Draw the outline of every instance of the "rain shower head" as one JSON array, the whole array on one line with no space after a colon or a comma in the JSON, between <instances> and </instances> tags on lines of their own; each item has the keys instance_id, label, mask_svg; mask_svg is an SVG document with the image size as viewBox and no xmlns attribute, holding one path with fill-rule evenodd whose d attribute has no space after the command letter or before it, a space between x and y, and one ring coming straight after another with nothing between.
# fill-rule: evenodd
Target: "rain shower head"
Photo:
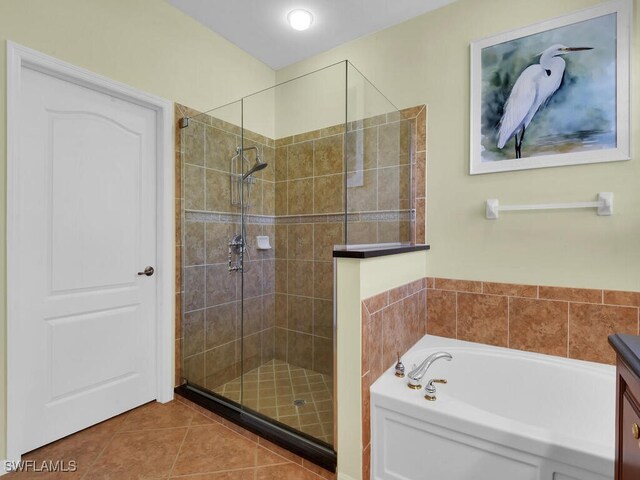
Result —
<instances>
[{"instance_id":1,"label":"rain shower head","mask_svg":"<svg viewBox=\"0 0 640 480\"><path fill-rule=\"evenodd\" d=\"M259 156L256 153L256 157L254 165L250 168L248 172L243 175L243 180L245 180L252 175L257 172L261 170L262 170L268 166L268 163L262 162Z\"/></svg>"}]
</instances>

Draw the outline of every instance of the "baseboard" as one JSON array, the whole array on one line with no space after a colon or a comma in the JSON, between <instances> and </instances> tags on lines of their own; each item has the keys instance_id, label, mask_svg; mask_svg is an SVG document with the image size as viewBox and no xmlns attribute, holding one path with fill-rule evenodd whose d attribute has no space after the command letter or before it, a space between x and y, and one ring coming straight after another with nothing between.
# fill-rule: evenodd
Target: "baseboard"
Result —
<instances>
[{"instance_id":1,"label":"baseboard","mask_svg":"<svg viewBox=\"0 0 640 480\"><path fill-rule=\"evenodd\" d=\"M357 480L352 477L343 473L338 473L337 476L337 480Z\"/></svg>"}]
</instances>

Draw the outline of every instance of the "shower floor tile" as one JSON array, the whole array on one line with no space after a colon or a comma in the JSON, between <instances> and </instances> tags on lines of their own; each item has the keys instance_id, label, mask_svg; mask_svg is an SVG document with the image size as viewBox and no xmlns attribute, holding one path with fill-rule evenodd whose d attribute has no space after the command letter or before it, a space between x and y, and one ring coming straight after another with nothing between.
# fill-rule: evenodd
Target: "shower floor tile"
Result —
<instances>
[{"instance_id":1,"label":"shower floor tile","mask_svg":"<svg viewBox=\"0 0 640 480\"><path fill-rule=\"evenodd\" d=\"M333 377L296 366L279 360L272 360L239 377L212 390L231 400L240 403L267 416L310 435L333 446Z\"/></svg>"}]
</instances>

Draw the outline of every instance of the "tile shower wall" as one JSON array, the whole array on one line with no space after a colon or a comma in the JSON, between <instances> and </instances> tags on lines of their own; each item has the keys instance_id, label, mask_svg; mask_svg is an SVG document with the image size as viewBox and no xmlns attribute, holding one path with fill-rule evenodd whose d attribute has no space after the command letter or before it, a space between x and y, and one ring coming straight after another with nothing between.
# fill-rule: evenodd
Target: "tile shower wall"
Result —
<instances>
[{"instance_id":1,"label":"tile shower wall","mask_svg":"<svg viewBox=\"0 0 640 480\"><path fill-rule=\"evenodd\" d=\"M342 223L314 223L276 224L276 279L275 358L328 375L333 375L333 272L332 249L333 245L342 243Z\"/></svg>"},{"instance_id":2,"label":"tile shower wall","mask_svg":"<svg viewBox=\"0 0 640 480\"><path fill-rule=\"evenodd\" d=\"M616 356L606 340L609 334L617 333L638 334L640 317L640 292L632 292L498 283L437 278L428 278L427 283L427 333L464 340L590 361L613 364Z\"/></svg>"},{"instance_id":3,"label":"tile shower wall","mask_svg":"<svg viewBox=\"0 0 640 480\"><path fill-rule=\"evenodd\" d=\"M399 113L379 116L348 124L346 138L343 126L336 126L276 140L275 196L276 226L276 329L275 358L330 375L333 365L333 278L332 245L345 243L344 211L345 185L347 190L348 220L347 243L424 242L425 173L426 169L426 107L420 106ZM419 226L410 229L413 205L418 210ZM347 160L346 179L343 162L345 151Z\"/></svg>"},{"instance_id":4,"label":"tile shower wall","mask_svg":"<svg viewBox=\"0 0 640 480\"><path fill-rule=\"evenodd\" d=\"M345 179L342 158L346 154L346 191L349 216L347 239L349 244L366 243L406 242L425 243L426 157L426 107L422 105L394 113L352 122L347 125L346 150L344 143L344 127L339 125L276 140L276 214L279 218L316 215L308 220L312 223L327 221L321 215L344 212ZM410 219L419 218L409 237ZM409 212L415 208L415 215Z\"/></svg>"},{"instance_id":5,"label":"tile shower wall","mask_svg":"<svg viewBox=\"0 0 640 480\"><path fill-rule=\"evenodd\" d=\"M276 198L275 209L278 220L276 227L276 324L275 358L325 374L333 375L333 244L344 244L343 169L344 135L342 126L276 140L275 186Z\"/></svg>"},{"instance_id":6,"label":"tile shower wall","mask_svg":"<svg viewBox=\"0 0 640 480\"><path fill-rule=\"evenodd\" d=\"M230 160L240 143L240 128L202 114L196 119L191 119L189 128L178 130L184 148L181 172L183 180L181 200L184 204L184 242L178 255L183 262L182 303L184 310L183 332L178 329L183 358L181 375L210 389L238 377L244 362L244 369L252 369L273 359L274 350L275 286L275 264L273 251L259 251L256 247L255 235L268 235L272 240L275 236L273 166L256 175L256 182L252 185L251 200L247 228L248 256L245 262L244 287L244 321L241 307L242 279L239 274L227 272L227 244L233 234L240 233L239 207L230 204ZM273 165L274 147L272 140L257 135L245 136L245 146L257 146L263 160ZM197 113L176 105L176 119L188 114L193 118Z\"/></svg>"},{"instance_id":7,"label":"tile shower wall","mask_svg":"<svg viewBox=\"0 0 640 480\"><path fill-rule=\"evenodd\" d=\"M426 145L427 147L427 107L424 105L410 108L401 111L402 118L408 120L408 127L411 133L411 149L412 153L411 176L411 197L413 201L412 207L415 211L415 220L411 239L413 243L422 244L426 243L426 186L427 164Z\"/></svg>"},{"instance_id":8,"label":"tile shower wall","mask_svg":"<svg viewBox=\"0 0 640 480\"><path fill-rule=\"evenodd\" d=\"M397 113L370 118L349 124L347 135L347 202L349 214L360 214L358 221L348 223L347 244L370 243L408 242L410 240L411 180L412 149L410 124Z\"/></svg>"}]
</instances>

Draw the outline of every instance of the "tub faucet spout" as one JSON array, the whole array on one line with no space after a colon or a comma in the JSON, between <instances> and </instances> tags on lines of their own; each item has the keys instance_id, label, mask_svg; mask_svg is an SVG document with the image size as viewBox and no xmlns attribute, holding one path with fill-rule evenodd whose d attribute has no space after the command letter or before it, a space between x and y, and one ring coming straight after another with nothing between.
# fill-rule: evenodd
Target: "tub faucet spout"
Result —
<instances>
[{"instance_id":1,"label":"tub faucet spout","mask_svg":"<svg viewBox=\"0 0 640 480\"><path fill-rule=\"evenodd\" d=\"M417 367L410 371L408 375L409 381L408 386L413 389L420 389L421 385L420 383L423 377L431 365L436 361L440 359L444 359L448 361L452 361L452 355L444 351L440 351L433 354L429 356Z\"/></svg>"}]
</instances>

